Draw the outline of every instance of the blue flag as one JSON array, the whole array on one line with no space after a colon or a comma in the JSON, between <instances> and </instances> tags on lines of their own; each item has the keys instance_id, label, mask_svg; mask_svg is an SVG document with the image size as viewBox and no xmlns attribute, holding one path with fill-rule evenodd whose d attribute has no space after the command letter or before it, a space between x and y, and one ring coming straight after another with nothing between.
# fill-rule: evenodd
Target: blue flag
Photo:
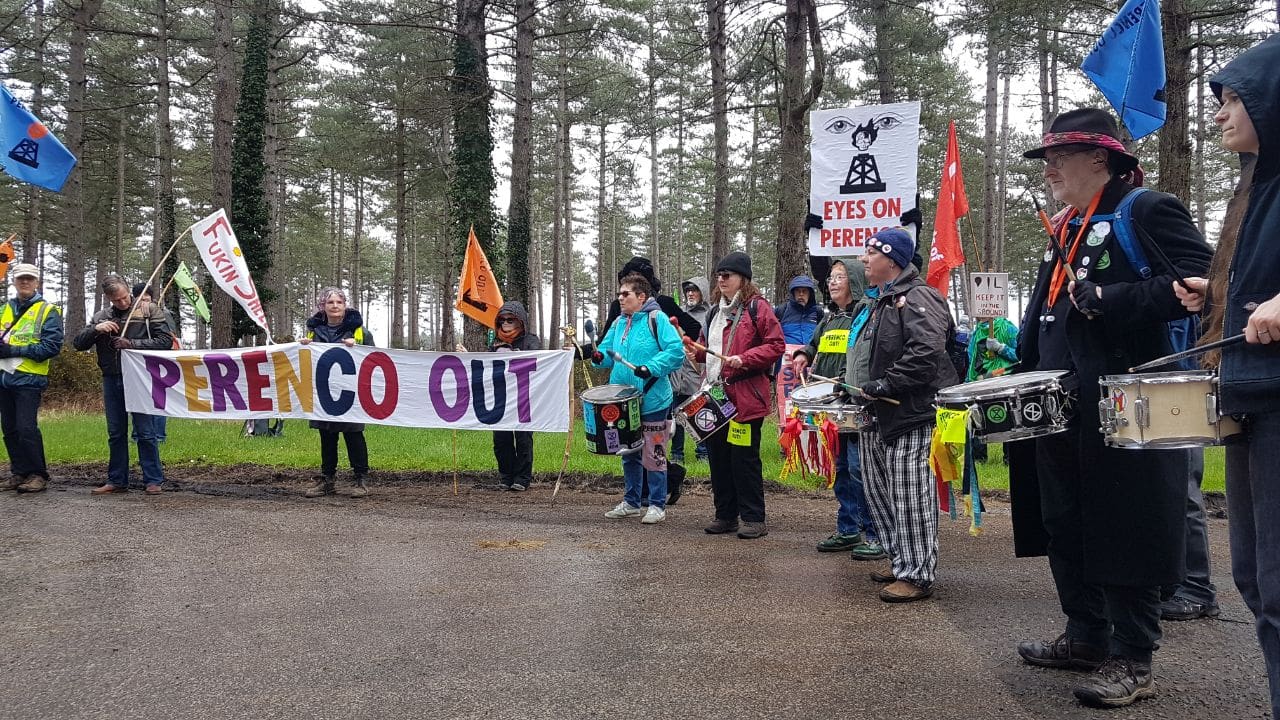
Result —
<instances>
[{"instance_id":1,"label":"blue flag","mask_svg":"<svg viewBox=\"0 0 1280 720\"><path fill-rule=\"evenodd\" d=\"M16 179L54 191L60 191L77 160L45 126L2 85L0 85L0 164L7 173Z\"/></svg>"},{"instance_id":2,"label":"blue flag","mask_svg":"<svg viewBox=\"0 0 1280 720\"><path fill-rule=\"evenodd\" d=\"M1163 126L1166 117L1164 53L1158 0L1128 0L1097 42L1081 67L1115 109L1135 140L1154 132Z\"/></svg>"}]
</instances>

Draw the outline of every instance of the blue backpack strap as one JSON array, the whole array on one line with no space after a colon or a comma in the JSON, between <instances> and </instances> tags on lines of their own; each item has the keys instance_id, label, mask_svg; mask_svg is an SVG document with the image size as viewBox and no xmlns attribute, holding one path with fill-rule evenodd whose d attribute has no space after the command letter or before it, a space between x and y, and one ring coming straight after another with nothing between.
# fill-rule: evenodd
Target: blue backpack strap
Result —
<instances>
[{"instance_id":1,"label":"blue backpack strap","mask_svg":"<svg viewBox=\"0 0 1280 720\"><path fill-rule=\"evenodd\" d=\"M1139 186L1128 192L1118 205L1114 213L1113 227L1117 240L1129 263L1143 279L1150 279L1152 275L1152 270L1140 242L1135 233L1132 209L1137 197L1149 190Z\"/></svg>"}]
</instances>

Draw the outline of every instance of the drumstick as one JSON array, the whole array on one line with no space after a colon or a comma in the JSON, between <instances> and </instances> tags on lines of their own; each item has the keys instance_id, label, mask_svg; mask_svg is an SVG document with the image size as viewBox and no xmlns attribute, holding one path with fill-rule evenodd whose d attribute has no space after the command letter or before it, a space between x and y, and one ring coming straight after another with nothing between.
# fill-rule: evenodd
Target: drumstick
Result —
<instances>
[{"instance_id":1,"label":"drumstick","mask_svg":"<svg viewBox=\"0 0 1280 720\"><path fill-rule=\"evenodd\" d=\"M810 377L826 382L830 382L834 384L854 391L872 399L885 402L897 406L901 404L898 400L886 397L876 397L864 394L861 388L851 385L835 379L826 377L812 373L808 373Z\"/></svg>"},{"instance_id":2,"label":"drumstick","mask_svg":"<svg viewBox=\"0 0 1280 720\"><path fill-rule=\"evenodd\" d=\"M615 361L620 363L627 367L633 371L637 370L638 366L626 361L620 354L613 350L608 350L609 354Z\"/></svg>"},{"instance_id":3,"label":"drumstick","mask_svg":"<svg viewBox=\"0 0 1280 720\"><path fill-rule=\"evenodd\" d=\"M705 352L719 358L724 361L729 360L729 356L724 355L696 342L694 340L685 338L687 343L697 349Z\"/></svg>"},{"instance_id":4,"label":"drumstick","mask_svg":"<svg viewBox=\"0 0 1280 720\"><path fill-rule=\"evenodd\" d=\"M1245 334L1241 333L1207 344L1158 358L1128 369L1130 373L1138 372L1172 363L1182 359L1202 354L1211 350L1236 344L1245 341Z\"/></svg>"}]
</instances>

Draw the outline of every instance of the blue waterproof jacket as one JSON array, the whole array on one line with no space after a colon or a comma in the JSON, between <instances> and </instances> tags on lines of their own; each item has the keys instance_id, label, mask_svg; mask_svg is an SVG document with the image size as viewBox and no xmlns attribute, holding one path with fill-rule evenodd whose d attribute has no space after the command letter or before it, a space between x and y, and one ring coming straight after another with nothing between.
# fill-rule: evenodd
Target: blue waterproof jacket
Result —
<instances>
[{"instance_id":1,"label":"blue waterproof jacket","mask_svg":"<svg viewBox=\"0 0 1280 720\"><path fill-rule=\"evenodd\" d=\"M817 302L816 285L807 275L801 275L792 279L788 287L788 300L774 308L774 313L782 327L786 344L805 344L809 343L823 314L823 309ZM807 288L810 292L808 303L803 305L795 301L794 291L799 288Z\"/></svg>"},{"instance_id":2,"label":"blue waterproof jacket","mask_svg":"<svg viewBox=\"0 0 1280 720\"><path fill-rule=\"evenodd\" d=\"M674 396L668 376L682 365L685 356L681 338L655 300L650 297L637 313L630 315L622 314L610 327L597 349L604 357L597 367L612 368L608 381L613 384L629 385L643 390L646 383L624 364L615 362L610 353L615 351L626 361L636 366L646 366L657 380L643 397L640 413L645 415L670 409ZM651 313L655 315L656 322L651 323L649 317ZM655 339L652 330L656 326L657 334Z\"/></svg>"}]
</instances>

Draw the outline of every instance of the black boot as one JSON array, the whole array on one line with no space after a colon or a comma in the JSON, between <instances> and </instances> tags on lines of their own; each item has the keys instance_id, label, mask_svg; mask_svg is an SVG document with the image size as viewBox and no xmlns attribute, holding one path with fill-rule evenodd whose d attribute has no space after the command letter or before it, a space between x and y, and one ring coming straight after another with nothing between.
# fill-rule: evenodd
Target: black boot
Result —
<instances>
[{"instance_id":1,"label":"black boot","mask_svg":"<svg viewBox=\"0 0 1280 720\"><path fill-rule=\"evenodd\" d=\"M305 493L305 497L312 498L333 494L334 490L334 475L317 475L313 477L314 484Z\"/></svg>"},{"instance_id":2,"label":"black boot","mask_svg":"<svg viewBox=\"0 0 1280 720\"><path fill-rule=\"evenodd\" d=\"M1153 679L1151 663L1118 656L1112 656L1082 684L1073 689L1073 693L1080 702L1086 705L1103 708L1127 706L1142 698L1154 696L1156 691Z\"/></svg>"},{"instance_id":3,"label":"black boot","mask_svg":"<svg viewBox=\"0 0 1280 720\"><path fill-rule=\"evenodd\" d=\"M368 495L367 476L359 474L354 478L350 496L354 498L361 498Z\"/></svg>"}]
</instances>

